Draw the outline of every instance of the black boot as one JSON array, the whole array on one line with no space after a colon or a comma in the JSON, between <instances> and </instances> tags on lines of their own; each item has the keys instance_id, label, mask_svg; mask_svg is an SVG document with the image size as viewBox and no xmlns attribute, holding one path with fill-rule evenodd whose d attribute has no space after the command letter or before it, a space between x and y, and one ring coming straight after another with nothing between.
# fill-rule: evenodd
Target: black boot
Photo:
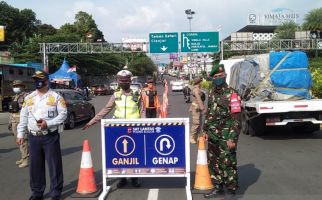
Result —
<instances>
[{"instance_id":1,"label":"black boot","mask_svg":"<svg viewBox=\"0 0 322 200\"><path fill-rule=\"evenodd\" d=\"M117 185L117 188L121 188L125 186L127 183L127 179L125 178L121 178L121 179Z\"/></svg>"},{"instance_id":2,"label":"black boot","mask_svg":"<svg viewBox=\"0 0 322 200\"><path fill-rule=\"evenodd\" d=\"M132 178L131 181L133 187L137 187L137 188L141 186L141 185L138 178Z\"/></svg>"},{"instance_id":3,"label":"black boot","mask_svg":"<svg viewBox=\"0 0 322 200\"><path fill-rule=\"evenodd\" d=\"M238 199L236 195L236 190L234 190L228 189L227 191L228 199L226 200L237 200Z\"/></svg>"},{"instance_id":4,"label":"black boot","mask_svg":"<svg viewBox=\"0 0 322 200\"><path fill-rule=\"evenodd\" d=\"M214 189L210 192L206 194L204 194L204 198L214 198L219 197L223 195L223 190L221 189L219 190L215 188L216 189Z\"/></svg>"}]
</instances>

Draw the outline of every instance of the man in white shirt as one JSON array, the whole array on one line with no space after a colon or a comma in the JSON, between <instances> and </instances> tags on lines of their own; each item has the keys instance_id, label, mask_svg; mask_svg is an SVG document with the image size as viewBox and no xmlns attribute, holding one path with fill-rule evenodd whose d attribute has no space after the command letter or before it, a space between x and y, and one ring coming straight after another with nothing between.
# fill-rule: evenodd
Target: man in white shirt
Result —
<instances>
[{"instance_id":1,"label":"man in white shirt","mask_svg":"<svg viewBox=\"0 0 322 200\"><path fill-rule=\"evenodd\" d=\"M32 195L28 200L43 200L43 193L46 186L45 159L48 165L51 184L49 194L52 200L56 200L60 199L61 194L63 187L63 176L62 159L60 145L60 137L59 133L63 130L63 124L67 116L67 110L65 102L62 96L48 88L48 74L38 70L32 77L34 80L36 90L27 96L25 98L20 114L20 122L17 128L17 144L21 145L24 141L25 130L28 129L29 150L30 184Z\"/></svg>"}]
</instances>

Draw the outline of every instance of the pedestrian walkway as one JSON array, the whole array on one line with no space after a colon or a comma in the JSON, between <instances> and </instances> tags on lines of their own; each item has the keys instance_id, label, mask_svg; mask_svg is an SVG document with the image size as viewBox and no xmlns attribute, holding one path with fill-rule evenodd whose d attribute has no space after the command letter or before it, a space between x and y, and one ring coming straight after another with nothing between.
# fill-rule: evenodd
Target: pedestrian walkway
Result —
<instances>
[{"instance_id":1,"label":"pedestrian walkway","mask_svg":"<svg viewBox=\"0 0 322 200\"><path fill-rule=\"evenodd\" d=\"M9 113L7 112L0 112L0 125L7 124L8 124L9 118Z\"/></svg>"}]
</instances>

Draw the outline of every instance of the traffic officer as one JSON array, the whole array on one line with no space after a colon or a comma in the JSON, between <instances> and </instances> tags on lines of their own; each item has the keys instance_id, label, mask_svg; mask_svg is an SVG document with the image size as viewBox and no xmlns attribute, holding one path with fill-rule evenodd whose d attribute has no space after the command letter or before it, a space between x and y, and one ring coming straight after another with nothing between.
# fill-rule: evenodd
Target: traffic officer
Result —
<instances>
[{"instance_id":1,"label":"traffic officer","mask_svg":"<svg viewBox=\"0 0 322 200\"><path fill-rule=\"evenodd\" d=\"M157 116L157 111L161 110L160 109L160 106L159 99L157 95L157 91L156 90L152 79L149 79L147 82L147 87L143 90L142 91L142 95L143 107L145 110L145 116L142 117L151 118L156 118Z\"/></svg>"},{"instance_id":2,"label":"traffic officer","mask_svg":"<svg viewBox=\"0 0 322 200\"><path fill-rule=\"evenodd\" d=\"M140 95L138 92L133 92L130 86L132 74L129 70L122 70L117 73L117 79L120 89L119 91L115 91L113 96L111 96L107 104L100 110L98 114L85 125L82 129L85 130L98 122L110 112L115 107L114 118L123 119L136 119L140 118L140 112L142 107ZM127 183L127 179L123 177L117 185L118 188L124 187ZM133 187L140 187L140 182L139 184L138 178L132 178L131 180Z\"/></svg>"},{"instance_id":3,"label":"traffic officer","mask_svg":"<svg viewBox=\"0 0 322 200\"><path fill-rule=\"evenodd\" d=\"M236 191L238 187L237 160L236 155L238 138L240 131L239 117L240 113L231 112L230 104L231 98L231 94L236 92L226 84L226 74L223 65L215 66L210 74L212 77L214 87L209 95L208 106L208 110L204 127L208 141L209 168L211 175L215 182L215 188L209 193L204 195L205 198L213 198L224 194L224 185L227 189L230 199L235 199Z\"/></svg>"},{"instance_id":4,"label":"traffic officer","mask_svg":"<svg viewBox=\"0 0 322 200\"><path fill-rule=\"evenodd\" d=\"M201 130L201 127L202 113L206 113L206 109L201 98L202 93L201 90L201 86L202 78L198 77L196 78L195 78L193 82L194 86L192 92L192 103L189 110L192 114L192 124L190 134L190 143L195 144L197 143L197 137Z\"/></svg>"},{"instance_id":5,"label":"traffic officer","mask_svg":"<svg viewBox=\"0 0 322 200\"><path fill-rule=\"evenodd\" d=\"M48 88L48 74L42 71L36 71L32 77L36 88L37 89L26 97L20 113L20 122L18 125L18 130L17 143L21 146L24 142L25 131L28 127L29 154L30 168L30 185L32 192L31 200L42 200L44 191L46 186L45 159L47 162L51 184L49 192L49 196L54 200L60 199L61 194L63 187L63 178L62 159L60 145L60 137L59 133L63 131L63 124L67 116L67 110L65 102L62 96Z\"/></svg>"},{"instance_id":6,"label":"traffic officer","mask_svg":"<svg viewBox=\"0 0 322 200\"><path fill-rule=\"evenodd\" d=\"M20 80L15 80L12 85L15 95L9 105L9 112L10 112L8 129L12 132L16 140L17 134L17 126L20 120L20 111L24 101L24 98L29 94L23 90L25 90L25 84ZM21 155L21 159L17 161L16 160L16 164L20 167L18 168L23 168L28 166L28 156L29 158L28 149L28 141L26 136L25 138L25 142L21 145L19 147Z\"/></svg>"}]
</instances>

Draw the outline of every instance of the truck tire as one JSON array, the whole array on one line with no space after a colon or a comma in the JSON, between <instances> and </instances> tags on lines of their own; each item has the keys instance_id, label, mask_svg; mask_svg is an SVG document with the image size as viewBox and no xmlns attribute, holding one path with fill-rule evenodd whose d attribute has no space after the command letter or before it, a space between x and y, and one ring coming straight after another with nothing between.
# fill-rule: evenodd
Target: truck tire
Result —
<instances>
[{"instance_id":1,"label":"truck tire","mask_svg":"<svg viewBox=\"0 0 322 200\"><path fill-rule=\"evenodd\" d=\"M259 136L264 134L265 128L264 118L261 116L259 116L254 118L250 120L249 121L249 135L252 136Z\"/></svg>"},{"instance_id":2,"label":"truck tire","mask_svg":"<svg viewBox=\"0 0 322 200\"><path fill-rule=\"evenodd\" d=\"M247 114L245 111L242 111L241 116L241 133L247 135L249 134L249 122Z\"/></svg>"},{"instance_id":3,"label":"truck tire","mask_svg":"<svg viewBox=\"0 0 322 200\"><path fill-rule=\"evenodd\" d=\"M311 123L307 124L303 126L302 125L302 129L305 133L309 133L310 134L316 132L314 131L319 131L320 129L320 124L316 124Z\"/></svg>"}]
</instances>

